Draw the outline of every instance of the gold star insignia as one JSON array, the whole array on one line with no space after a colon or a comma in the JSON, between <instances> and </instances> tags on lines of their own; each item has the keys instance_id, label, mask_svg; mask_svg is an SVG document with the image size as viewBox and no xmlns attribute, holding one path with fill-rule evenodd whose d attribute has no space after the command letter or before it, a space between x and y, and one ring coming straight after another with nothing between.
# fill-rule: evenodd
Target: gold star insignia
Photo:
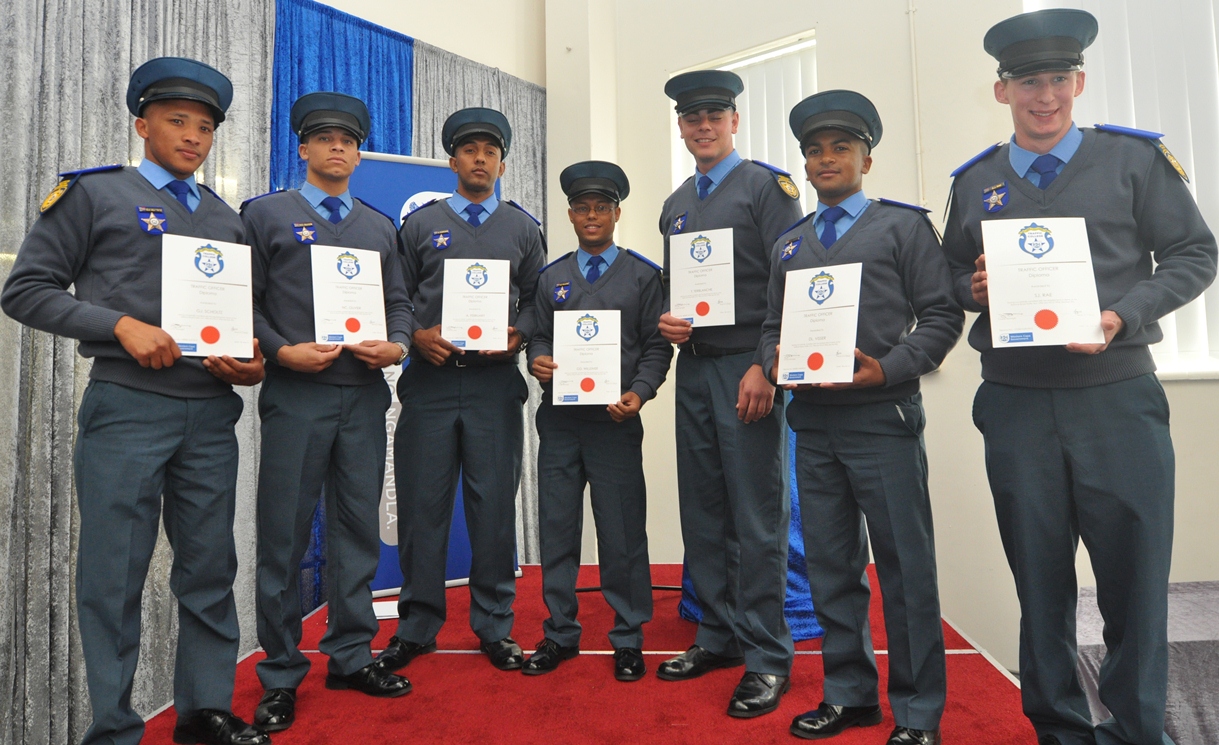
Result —
<instances>
[{"instance_id":1,"label":"gold star insignia","mask_svg":"<svg viewBox=\"0 0 1219 745\"><path fill-rule=\"evenodd\" d=\"M299 236L301 241L308 241L314 239L315 231L310 230L308 226L305 226L295 233Z\"/></svg>"},{"instance_id":2,"label":"gold star insignia","mask_svg":"<svg viewBox=\"0 0 1219 745\"><path fill-rule=\"evenodd\" d=\"M783 250L783 257L790 257L794 253L795 247L795 242L788 242L785 246Z\"/></svg>"},{"instance_id":3,"label":"gold star insignia","mask_svg":"<svg viewBox=\"0 0 1219 745\"><path fill-rule=\"evenodd\" d=\"M163 225L166 221L160 218L154 213L145 218L141 218L141 221L145 223L149 232L158 231L163 232L164 230Z\"/></svg>"},{"instance_id":4,"label":"gold star insignia","mask_svg":"<svg viewBox=\"0 0 1219 745\"><path fill-rule=\"evenodd\" d=\"M565 299L568 293L568 288L560 286L556 290L555 294L557 299L561 300Z\"/></svg>"},{"instance_id":5,"label":"gold star insignia","mask_svg":"<svg viewBox=\"0 0 1219 745\"><path fill-rule=\"evenodd\" d=\"M449 242L450 236L447 234L441 234L436 237L436 244L438 247L447 246Z\"/></svg>"},{"instance_id":6,"label":"gold star insignia","mask_svg":"<svg viewBox=\"0 0 1219 745\"><path fill-rule=\"evenodd\" d=\"M674 227L679 230L683 227L684 223L684 217L680 217L675 220Z\"/></svg>"},{"instance_id":7,"label":"gold star insignia","mask_svg":"<svg viewBox=\"0 0 1219 745\"><path fill-rule=\"evenodd\" d=\"M1005 193L1001 193L998 191L992 191L984 200L988 207L1003 206L1003 201L1006 195Z\"/></svg>"}]
</instances>

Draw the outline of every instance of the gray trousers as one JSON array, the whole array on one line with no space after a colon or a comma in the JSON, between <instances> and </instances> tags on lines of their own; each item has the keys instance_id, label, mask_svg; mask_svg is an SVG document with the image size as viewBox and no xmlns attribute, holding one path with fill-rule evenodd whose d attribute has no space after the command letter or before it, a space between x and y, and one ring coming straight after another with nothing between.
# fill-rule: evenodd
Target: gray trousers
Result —
<instances>
[{"instance_id":1,"label":"gray trousers","mask_svg":"<svg viewBox=\"0 0 1219 745\"><path fill-rule=\"evenodd\" d=\"M244 406L236 392L205 399L178 398L145 392L106 382L90 382L80 406L74 466L80 517L80 532L76 579L77 609L93 722L83 743L138 743L145 728L142 720L129 703L140 645L141 598L161 519L174 554L169 585L178 601L179 631L175 663L174 702L180 717L200 709L231 710L239 634L232 584L238 567L233 536L239 446L233 429Z\"/></svg>"},{"instance_id":2,"label":"gray trousers","mask_svg":"<svg viewBox=\"0 0 1219 745\"><path fill-rule=\"evenodd\" d=\"M614 648L643 648L642 624L652 619L653 606L646 529L646 489L642 461L643 426L638 416L620 423L582 418L545 400L540 407L536 419L540 442L538 456L538 505L544 599L551 616L543 623L545 636L565 647L578 647L582 630L577 618L578 604L575 590L580 561L585 484L590 485L592 509L596 528L602 594L615 613L615 623L608 636Z\"/></svg>"},{"instance_id":3,"label":"gray trousers","mask_svg":"<svg viewBox=\"0 0 1219 745\"><path fill-rule=\"evenodd\" d=\"M1028 389L983 382L974 401L974 422L985 438L987 469L1002 539L1021 605L1020 673L1024 711L1040 735L1054 735L1065 745L1159 745L1172 742L1163 731L1167 691L1167 589L1173 534L1174 462L1167 401L1157 378L1151 374L1116 383L1075 389ZM1075 555L1080 537L1088 549L1097 583L1097 598L1108 652L1099 672L1099 696L1114 717L1093 728L1087 700L1077 676Z\"/></svg>"},{"instance_id":4,"label":"gray trousers","mask_svg":"<svg viewBox=\"0 0 1219 745\"><path fill-rule=\"evenodd\" d=\"M816 405L794 400L788 405L787 418L796 435L796 470L809 581L816 616L823 629L824 702L844 706L868 706L878 704L878 677L869 626L870 589L866 574L869 536L880 582L888 640L889 698L897 725L924 730L938 729L945 703L946 677L943 633L938 594L932 516L927 484L928 473L922 434L925 420L920 393L904 400L854 405Z\"/></svg>"},{"instance_id":5,"label":"gray trousers","mask_svg":"<svg viewBox=\"0 0 1219 745\"><path fill-rule=\"evenodd\" d=\"M437 367L418 359L409 365L399 380L398 392L402 407L394 444L395 471L397 475L399 556L403 578L397 635L407 641L423 644L433 641L445 620L445 579L449 537L458 476L462 479L464 510L473 554L469 580L471 628L484 643L509 637L514 621L512 606L515 596L515 499L520 477L523 442L523 406L529 391L515 363L481 367Z\"/></svg>"},{"instance_id":6,"label":"gray trousers","mask_svg":"<svg viewBox=\"0 0 1219 745\"><path fill-rule=\"evenodd\" d=\"M299 586L300 563L308 546L313 518L322 491L326 498L328 626L318 648L329 657L330 672L348 675L372 663L370 644L378 630L369 585L376 572L380 550L378 513L384 477L387 437L384 415L392 400L384 381L362 386L328 385L272 374L266 377L260 392L261 454L258 489L257 636L267 655L255 668L265 689L298 687L310 669L310 661L297 649L303 632Z\"/></svg>"},{"instance_id":7,"label":"gray trousers","mask_svg":"<svg viewBox=\"0 0 1219 745\"><path fill-rule=\"evenodd\" d=\"M748 425L736 416L739 382L752 364L752 353L704 358L683 351L677 359L675 420L680 518L688 570L703 613L695 644L719 655L744 656L747 672L789 676L793 658L793 642L784 614L790 509L790 499L784 488L783 464L787 437L782 424L782 405L777 402L770 415Z\"/></svg>"}]
</instances>

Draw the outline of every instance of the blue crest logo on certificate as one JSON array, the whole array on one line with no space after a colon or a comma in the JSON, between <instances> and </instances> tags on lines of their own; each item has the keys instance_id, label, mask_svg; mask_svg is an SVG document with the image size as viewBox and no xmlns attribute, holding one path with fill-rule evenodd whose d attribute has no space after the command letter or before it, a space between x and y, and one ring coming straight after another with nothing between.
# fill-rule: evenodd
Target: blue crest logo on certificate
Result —
<instances>
[{"instance_id":1,"label":"blue crest logo on certificate","mask_svg":"<svg viewBox=\"0 0 1219 745\"><path fill-rule=\"evenodd\" d=\"M557 365L551 385L552 404L557 405L605 405L618 402L621 396L621 312L617 310L598 310L594 312L573 310L569 311L554 311L554 325L553 356Z\"/></svg>"},{"instance_id":2,"label":"blue crest logo on certificate","mask_svg":"<svg viewBox=\"0 0 1219 745\"><path fill-rule=\"evenodd\" d=\"M1021 250L1039 259L1053 249L1054 241L1051 231L1046 227L1033 223L1020 230L1019 245Z\"/></svg>"},{"instance_id":3,"label":"blue crest logo on certificate","mask_svg":"<svg viewBox=\"0 0 1219 745\"><path fill-rule=\"evenodd\" d=\"M487 271L487 267L476 262L468 267L466 273L466 281L473 288L477 289L485 285L488 280Z\"/></svg>"},{"instance_id":4,"label":"blue crest logo on certificate","mask_svg":"<svg viewBox=\"0 0 1219 745\"><path fill-rule=\"evenodd\" d=\"M249 246L164 233L161 237L162 247L161 326L175 341L184 356L205 357L213 355L249 359L253 354L253 328L250 251Z\"/></svg>"},{"instance_id":5,"label":"blue crest logo on certificate","mask_svg":"<svg viewBox=\"0 0 1219 745\"><path fill-rule=\"evenodd\" d=\"M577 329L577 334L586 341L590 341L597 336L599 329L597 318L587 313L578 320Z\"/></svg>"},{"instance_id":6,"label":"blue crest logo on certificate","mask_svg":"<svg viewBox=\"0 0 1219 745\"><path fill-rule=\"evenodd\" d=\"M705 236L701 234L691 241L690 250L691 257L700 264L710 258L712 251L712 245L710 240Z\"/></svg>"},{"instance_id":7,"label":"blue crest logo on certificate","mask_svg":"<svg viewBox=\"0 0 1219 745\"><path fill-rule=\"evenodd\" d=\"M441 336L459 349L501 351L507 348L509 316L511 261L505 260L445 259L444 266L441 323Z\"/></svg>"},{"instance_id":8,"label":"blue crest logo on certificate","mask_svg":"<svg viewBox=\"0 0 1219 745\"><path fill-rule=\"evenodd\" d=\"M826 272L822 271L813 277L810 283L809 292L810 298L819 305L823 304L834 294L834 277Z\"/></svg>"},{"instance_id":9,"label":"blue crest logo on certificate","mask_svg":"<svg viewBox=\"0 0 1219 745\"><path fill-rule=\"evenodd\" d=\"M826 267L789 271L784 275L785 291L780 334L780 352L778 360L778 382L802 384L851 382L854 374L854 357L858 320L858 310L863 264L853 263Z\"/></svg>"},{"instance_id":10,"label":"blue crest logo on certificate","mask_svg":"<svg viewBox=\"0 0 1219 745\"><path fill-rule=\"evenodd\" d=\"M670 237L671 314L689 321L696 327L730 325L735 324L735 314L733 228L722 228L691 233L689 237Z\"/></svg>"},{"instance_id":11,"label":"blue crest logo on certificate","mask_svg":"<svg viewBox=\"0 0 1219 745\"><path fill-rule=\"evenodd\" d=\"M346 251L337 257L338 261L337 265L337 269L340 274L349 280L353 279L360 274L361 269L358 257L348 251Z\"/></svg>"},{"instance_id":12,"label":"blue crest logo on certificate","mask_svg":"<svg viewBox=\"0 0 1219 745\"><path fill-rule=\"evenodd\" d=\"M386 340L388 335L385 316L381 258L377 251L312 244L311 251L315 342L330 344L355 344L368 340Z\"/></svg>"},{"instance_id":13,"label":"blue crest logo on certificate","mask_svg":"<svg viewBox=\"0 0 1219 745\"><path fill-rule=\"evenodd\" d=\"M207 244L196 249L194 262L197 269L210 279L223 271L225 266L222 252L214 246Z\"/></svg>"}]
</instances>

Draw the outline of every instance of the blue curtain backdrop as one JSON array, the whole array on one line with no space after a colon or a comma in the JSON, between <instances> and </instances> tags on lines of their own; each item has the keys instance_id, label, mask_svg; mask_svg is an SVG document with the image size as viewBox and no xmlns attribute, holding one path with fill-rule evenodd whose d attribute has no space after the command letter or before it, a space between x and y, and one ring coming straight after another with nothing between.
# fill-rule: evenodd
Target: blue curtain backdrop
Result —
<instances>
[{"instance_id":1,"label":"blue curtain backdrop","mask_svg":"<svg viewBox=\"0 0 1219 745\"><path fill-rule=\"evenodd\" d=\"M297 188L305 179L305 167L297 154L298 141L290 127L290 110L295 99L307 93L322 90L345 93L362 99L369 108L372 127L362 149L402 155L411 155L414 39L311 0L277 0L274 54L270 173L271 189Z\"/></svg>"},{"instance_id":2,"label":"blue curtain backdrop","mask_svg":"<svg viewBox=\"0 0 1219 745\"><path fill-rule=\"evenodd\" d=\"M360 98L370 108L371 132L361 149L403 155L411 155L413 88L413 39L311 0L276 0L276 10L271 121L270 189L298 188L305 180L306 170L297 153L298 139L291 130L290 112L293 102L302 95L319 90L342 92ZM303 613L311 611L326 601L326 541L324 501L319 500L309 547L301 563L300 598Z\"/></svg>"}]
</instances>

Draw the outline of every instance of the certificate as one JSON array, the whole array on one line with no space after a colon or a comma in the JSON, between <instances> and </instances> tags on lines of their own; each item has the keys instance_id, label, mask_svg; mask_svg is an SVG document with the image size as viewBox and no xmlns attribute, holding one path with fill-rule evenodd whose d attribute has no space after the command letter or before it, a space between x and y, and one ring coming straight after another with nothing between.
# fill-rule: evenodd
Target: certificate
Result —
<instances>
[{"instance_id":1,"label":"certificate","mask_svg":"<svg viewBox=\"0 0 1219 745\"><path fill-rule=\"evenodd\" d=\"M554 312L554 330L553 353L556 366L552 383L553 405L613 404L621 399L621 361L620 310L574 311Z\"/></svg>"},{"instance_id":2,"label":"certificate","mask_svg":"<svg viewBox=\"0 0 1219 745\"><path fill-rule=\"evenodd\" d=\"M501 260L446 259L444 266L441 336L458 349L502 351L507 349L511 261Z\"/></svg>"},{"instance_id":3,"label":"certificate","mask_svg":"<svg viewBox=\"0 0 1219 745\"><path fill-rule=\"evenodd\" d=\"M205 357L213 355L249 359L253 357L253 330L250 246L170 234L162 234L161 327L173 338L184 356Z\"/></svg>"},{"instance_id":4,"label":"certificate","mask_svg":"<svg viewBox=\"0 0 1219 745\"><path fill-rule=\"evenodd\" d=\"M985 254L992 343L995 348L1060 345L1071 343L1105 343L1085 219L1076 217L989 220L981 222Z\"/></svg>"},{"instance_id":5,"label":"certificate","mask_svg":"<svg viewBox=\"0 0 1219 745\"><path fill-rule=\"evenodd\" d=\"M735 325L733 229L729 228L670 235L670 315L692 322L694 327Z\"/></svg>"},{"instance_id":6,"label":"certificate","mask_svg":"<svg viewBox=\"0 0 1219 745\"><path fill-rule=\"evenodd\" d=\"M851 382L854 376L858 310L862 270L861 262L810 269L791 271L786 274L778 364L778 384L843 383Z\"/></svg>"},{"instance_id":7,"label":"certificate","mask_svg":"<svg viewBox=\"0 0 1219 745\"><path fill-rule=\"evenodd\" d=\"M366 340L386 340L388 336L385 314L380 255L377 251L312 244L311 249L315 339L318 343L356 344Z\"/></svg>"}]
</instances>

